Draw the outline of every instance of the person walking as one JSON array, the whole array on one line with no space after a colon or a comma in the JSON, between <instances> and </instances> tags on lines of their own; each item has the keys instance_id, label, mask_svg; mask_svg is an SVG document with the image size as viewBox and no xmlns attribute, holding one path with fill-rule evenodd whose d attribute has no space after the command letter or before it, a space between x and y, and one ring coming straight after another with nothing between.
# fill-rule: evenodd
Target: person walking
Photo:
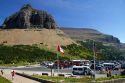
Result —
<instances>
[{"instance_id":1,"label":"person walking","mask_svg":"<svg viewBox=\"0 0 125 83\"><path fill-rule=\"evenodd\" d=\"M111 77L111 73L112 75L111 70L112 69L108 69L107 72L107 77Z\"/></svg>"},{"instance_id":2,"label":"person walking","mask_svg":"<svg viewBox=\"0 0 125 83\"><path fill-rule=\"evenodd\" d=\"M109 69L109 77L113 76L111 74L111 69Z\"/></svg>"},{"instance_id":3,"label":"person walking","mask_svg":"<svg viewBox=\"0 0 125 83\"><path fill-rule=\"evenodd\" d=\"M12 77L12 81L14 79L15 75L15 70L12 70L11 75Z\"/></svg>"},{"instance_id":4,"label":"person walking","mask_svg":"<svg viewBox=\"0 0 125 83\"><path fill-rule=\"evenodd\" d=\"M4 73L2 69L1 70L1 75L3 75L3 73Z\"/></svg>"},{"instance_id":5,"label":"person walking","mask_svg":"<svg viewBox=\"0 0 125 83\"><path fill-rule=\"evenodd\" d=\"M107 77L109 77L109 69L107 67L106 70Z\"/></svg>"}]
</instances>

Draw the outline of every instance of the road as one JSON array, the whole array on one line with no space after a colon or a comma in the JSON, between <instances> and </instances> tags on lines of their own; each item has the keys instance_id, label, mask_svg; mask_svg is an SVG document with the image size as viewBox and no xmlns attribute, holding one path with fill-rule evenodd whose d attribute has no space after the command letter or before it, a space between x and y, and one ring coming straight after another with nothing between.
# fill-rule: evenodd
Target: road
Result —
<instances>
[{"instance_id":1,"label":"road","mask_svg":"<svg viewBox=\"0 0 125 83\"><path fill-rule=\"evenodd\" d=\"M35 74L42 75L42 73L49 73L47 74L51 75L51 69L47 68L43 66L38 66L40 67L27 67L19 68L15 68L15 70L21 73L23 73L23 72L27 74L31 75ZM60 68L59 73L63 74L70 73L72 74L72 68L68 68L64 69L61 69ZM106 74L100 74L97 70L96 73L96 78L102 77L106 77ZM54 69L54 75L57 76L58 72L58 70L56 69Z\"/></svg>"},{"instance_id":2,"label":"road","mask_svg":"<svg viewBox=\"0 0 125 83\"><path fill-rule=\"evenodd\" d=\"M17 72L21 73L25 73L31 75L35 74L42 75L42 73L48 73L50 77L51 73L51 69L47 68L43 66L38 65L36 66L28 66L20 67L16 68L18 67L8 68L11 69L15 69ZM64 74L68 73L72 73L72 68L68 68L64 69L60 69L59 72L60 73ZM106 77L106 74L100 74L100 72L98 71L96 71L96 78L102 77ZM112 75L119 74L120 74L120 71L112 71ZM56 69L54 69L54 76L57 76L58 72L58 70Z\"/></svg>"},{"instance_id":3,"label":"road","mask_svg":"<svg viewBox=\"0 0 125 83\"><path fill-rule=\"evenodd\" d=\"M44 72L50 72L52 70L49 68L47 68L43 66L38 65L34 67L32 66L25 67L19 68L14 68L17 70L23 70L34 71L38 72L37 71L41 72L39 71ZM63 69L59 69L59 72L64 73L72 73L72 68L67 68ZM115 74L119 74L120 72L116 70L112 71L113 76ZM58 70L56 69L53 70L56 72L58 72ZM97 74L99 74L99 71L96 71Z\"/></svg>"}]
</instances>

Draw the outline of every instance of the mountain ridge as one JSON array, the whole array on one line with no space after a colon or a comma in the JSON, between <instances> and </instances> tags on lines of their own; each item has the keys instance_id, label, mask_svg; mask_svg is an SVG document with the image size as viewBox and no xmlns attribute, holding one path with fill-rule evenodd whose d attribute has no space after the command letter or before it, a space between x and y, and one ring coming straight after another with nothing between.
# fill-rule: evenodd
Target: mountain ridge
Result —
<instances>
[{"instance_id":1,"label":"mountain ridge","mask_svg":"<svg viewBox=\"0 0 125 83\"><path fill-rule=\"evenodd\" d=\"M65 34L70 35L68 36L77 41L80 41L90 39L95 40L100 42L109 43L113 43L120 44L121 43L119 39L118 38L111 35L105 34L97 30L89 28L78 28L64 27L66 28L63 27L59 28L63 31L65 32L63 33L67 33Z\"/></svg>"}]
</instances>

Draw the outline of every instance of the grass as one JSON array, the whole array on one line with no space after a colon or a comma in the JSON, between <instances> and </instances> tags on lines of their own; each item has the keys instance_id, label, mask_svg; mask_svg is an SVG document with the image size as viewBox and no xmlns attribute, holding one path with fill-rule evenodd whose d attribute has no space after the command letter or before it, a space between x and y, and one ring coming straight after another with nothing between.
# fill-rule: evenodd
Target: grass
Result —
<instances>
[{"instance_id":1,"label":"grass","mask_svg":"<svg viewBox=\"0 0 125 83\"><path fill-rule=\"evenodd\" d=\"M30 65L27 63L17 63L15 64L0 64L0 66L10 67L15 66L13 67L23 66Z\"/></svg>"},{"instance_id":2,"label":"grass","mask_svg":"<svg viewBox=\"0 0 125 83\"><path fill-rule=\"evenodd\" d=\"M0 66L10 67L15 66L13 67L22 66L26 66L28 64L0 64Z\"/></svg>"},{"instance_id":3,"label":"grass","mask_svg":"<svg viewBox=\"0 0 125 83\"><path fill-rule=\"evenodd\" d=\"M99 81L110 80L122 78L125 78L125 76L117 75L112 76L107 78L102 77L104 78L97 78L96 81Z\"/></svg>"},{"instance_id":4,"label":"grass","mask_svg":"<svg viewBox=\"0 0 125 83\"><path fill-rule=\"evenodd\" d=\"M65 83L87 83L92 81L93 79L89 77L77 78L72 78L74 77L70 78L63 77L59 76L61 77L57 77L45 76L35 76L37 75L33 76L34 77L46 80L50 80L56 82L63 81Z\"/></svg>"},{"instance_id":5,"label":"grass","mask_svg":"<svg viewBox=\"0 0 125 83\"><path fill-rule=\"evenodd\" d=\"M40 64L37 62L32 63L24 62L20 62L22 63L10 64L0 64L0 66L8 67L12 67L15 66L13 67L24 66L31 65Z\"/></svg>"},{"instance_id":6,"label":"grass","mask_svg":"<svg viewBox=\"0 0 125 83\"><path fill-rule=\"evenodd\" d=\"M7 80L7 79L0 76L0 83L13 83L11 81Z\"/></svg>"},{"instance_id":7,"label":"grass","mask_svg":"<svg viewBox=\"0 0 125 83\"><path fill-rule=\"evenodd\" d=\"M46 80L50 80L56 82L63 81L65 83L91 83L94 79L89 77L75 78L71 77L73 78L69 77L71 78L60 77L62 76L58 77L45 76L41 76L35 75L33 77L42 79ZM97 78L96 81L96 82L110 80L122 78L125 78L125 76L115 75L111 77L106 78L108 77L103 78L105 77L101 78Z\"/></svg>"}]
</instances>

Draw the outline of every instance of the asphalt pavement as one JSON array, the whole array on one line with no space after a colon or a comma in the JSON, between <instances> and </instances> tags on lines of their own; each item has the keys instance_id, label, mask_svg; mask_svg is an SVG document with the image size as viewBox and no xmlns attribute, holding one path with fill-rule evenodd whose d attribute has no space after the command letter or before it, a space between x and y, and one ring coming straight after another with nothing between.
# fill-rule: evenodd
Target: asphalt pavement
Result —
<instances>
[{"instance_id":1,"label":"asphalt pavement","mask_svg":"<svg viewBox=\"0 0 125 83\"><path fill-rule=\"evenodd\" d=\"M32 65L28 66L16 67L12 67L8 68L7 66L7 69L14 69L18 72L21 73L25 73L30 75L37 74L42 75L42 73L48 73L50 76L51 74L52 69L48 68L44 66L39 65L31 66ZM72 68L66 68L64 69L59 69L59 71L58 73L58 69L53 69L55 75L59 74L57 73L66 74L68 73L72 74ZM96 71L96 76L95 74L96 78L102 77L106 77L106 74L102 73L101 75L100 71ZM116 75L120 74L120 71L114 70L116 71L112 71L112 75L115 75L118 74ZM6 69L6 68L5 67L5 69Z\"/></svg>"}]
</instances>

